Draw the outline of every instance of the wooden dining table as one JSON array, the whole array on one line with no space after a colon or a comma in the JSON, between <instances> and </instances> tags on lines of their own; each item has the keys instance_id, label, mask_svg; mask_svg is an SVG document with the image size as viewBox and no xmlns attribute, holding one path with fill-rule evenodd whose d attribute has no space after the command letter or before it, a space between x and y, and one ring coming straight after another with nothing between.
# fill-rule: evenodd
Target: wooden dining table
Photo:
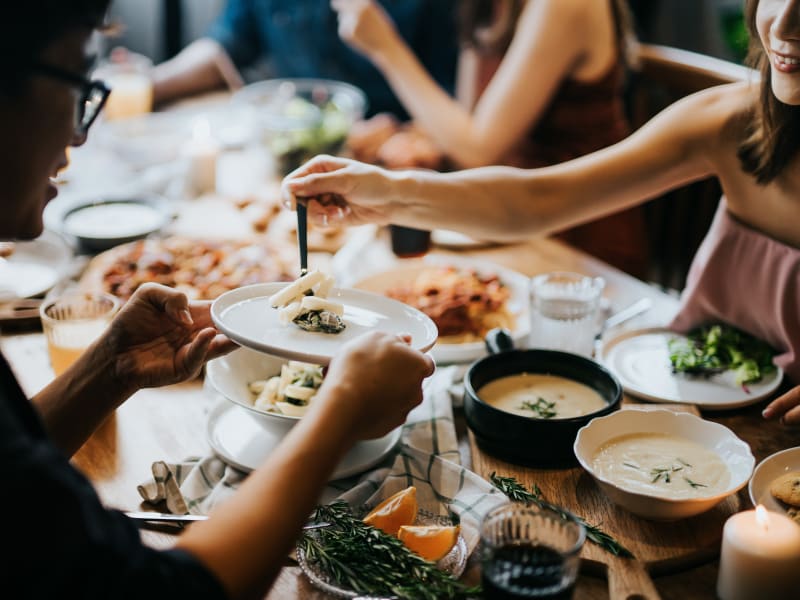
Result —
<instances>
[{"instance_id":1,"label":"wooden dining table","mask_svg":"<svg viewBox=\"0 0 800 600\"><path fill-rule=\"evenodd\" d=\"M107 506L124 510L145 510L136 486L148 479L154 461L178 461L190 456L202 456L211 452L206 436L207 415L214 400L205 392L201 380L161 388L140 390L114 413L77 452L72 461L94 484L102 500ZM573 271L602 277L606 280L605 297L609 299L612 311L621 309L644 297L652 299L652 309L620 327L627 328L664 325L677 310L678 297L636 279L558 241L541 238L518 244L485 246L457 250L434 247L436 253L472 257L494 262L529 276L548 271ZM715 413L703 413L704 417L728 427L749 444L757 462L777 451L800 444L800 434L775 422L765 421L760 414L765 401L745 408ZM53 378L43 333L35 331L5 332L0 337L0 346L27 394L33 395ZM653 574L655 588L661 597L685 600L714 598L718 565L713 553L698 564L667 574ZM268 597L272 599L321 599L331 597L313 588L296 564L287 558L287 562ZM609 598L609 588L601 572L581 572L574 597L579 600ZM157 529L142 529L144 543L160 548L169 547L180 533L179 529L166 526ZM455 410L463 465L474 465L468 435L461 410ZM502 462L502 475L518 477L522 481L530 481L530 470ZM464 577L475 583L479 578L478 562L472 559ZM746 487L738 493L741 507L751 506ZM487 477L488 473L478 469L479 476Z\"/></svg>"}]
</instances>

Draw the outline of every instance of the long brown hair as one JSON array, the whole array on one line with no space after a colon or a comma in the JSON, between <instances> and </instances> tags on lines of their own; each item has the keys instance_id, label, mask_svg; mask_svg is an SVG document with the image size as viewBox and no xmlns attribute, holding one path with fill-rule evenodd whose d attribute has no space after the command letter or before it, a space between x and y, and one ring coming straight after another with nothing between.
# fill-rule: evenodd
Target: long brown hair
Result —
<instances>
[{"instance_id":1,"label":"long brown hair","mask_svg":"<svg viewBox=\"0 0 800 600\"><path fill-rule=\"evenodd\" d=\"M482 53L504 53L510 44L515 32L518 20L526 0L460 0L459 25L461 43ZM627 64L632 65L636 63L636 41L631 13L626 0L611 0L620 53Z\"/></svg>"},{"instance_id":2,"label":"long brown hair","mask_svg":"<svg viewBox=\"0 0 800 600\"><path fill-rule=\"evenodd\" d=\"M763 47L756 26L756 16L759 0L747 0L744 9L744 16L750 39L748 58L748 63L760 72L761 82L759 103L755 104L746 116L748 120L745 130L745 137L738 149L738 156L744 171L753 175L759 184L767 184L776 178L800 149L800 107L788 105L780 101L772 92L770 60L767 52Z\"/></svg>"}]
</instances>

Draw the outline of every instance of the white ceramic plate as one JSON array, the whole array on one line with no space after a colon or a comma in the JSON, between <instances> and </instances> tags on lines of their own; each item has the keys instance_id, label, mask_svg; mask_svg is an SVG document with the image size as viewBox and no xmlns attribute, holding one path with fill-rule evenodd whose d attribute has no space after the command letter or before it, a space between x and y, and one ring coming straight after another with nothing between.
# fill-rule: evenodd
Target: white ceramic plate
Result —
<instances>
[{"instance_id":1,"label":"white ceramic plate","mask_svg":"<svg viewBox=\"0 0 800 600\"><path fill-rule=\"evenodd\" d=\"M35 240L15 243L13 254L5 259L0 259L0 301L4 301L31 297L46 293L63 278L68 275L72 261L72 250L56 235L46 233Z\"/></svg>"},{"instance_id":2,"label":"white ceramic plate","mask_svg":"<svg viewBox=\"0 0 800 600\"><path fill-rule=\"evenodd\" d=\"M515 320L512 337L517 348L527 347L530 328L528 278L523 274L490 262L451 256L429 255L419 259L408 259L395 267L366 277L356 282L353 287L377 293L381 293L400 284L413 281L421 272L433 266L450 266L466 269L473 269L482 276L497 275L501 282L508 286L510 293L508 308ZM446 343L439 339L431 352L437 364L460 363L470 362L487 354L484 341L457 343Z\"/></svg>"},{"instance_id":3,"label":"white ceramic plate","mask_svg":"<svg viewBox=\"0 0 800 600\"><path fill-rule=\"evenodd\" d=\"M795 471L800 472L800 446L774 453L760 462L754 472L749 484L749 495L753 505L763 504L768 510L786 514L787 506L775 498L770 492L770 486L775 479L786 473Z\"/></svg>"},{"instance_id":4,"label":"white ceramic plate","mask_svg":"<svg viewBox=\"0 0 800 600\"><path fill-rule=\"evenodd\" d=\"M732 409L753 404L773 393L781 383L784 374L780 368L765 377L758 383L749 384L746 390L735 383L733 370L709 378L695 377L672 373L667 342L680 335L662 328L650 328L630 331L604 343L601 353L601 362L618 377L626 392L648 401L686 403L714 410Z\"/></svg>"},{"instance_id":5,"label":"white ceramic plate","mask_svg":"<svg viewBox=\"0 0 800 600\"><path fill-rule=\"evenodd\" d=\"M210 412L207 424L207 439L212 449L221 459L238 469L248 472L259 467L282 440L294 424L277 420L268 425L264 422L251 418L250 413L227 401L222 401ZM381 438L359 442L346 454L331 476L332 480L348 477L364 472L381 461L394 449L400 439L402 427L398 427Z\"/></svg>"},{"instance_id":6,"label":"white ceramic plate","mask_svg":"<svg viewBox=\"0 0 800 600\"><path fill-rule=\"evenodd\" d=\"M580 464L595 480L603 492L615 503L632 513L651 520L676 520L696 515L708 510L746 485L752 474L755 460L747 443L740 439L728 428L688 413L659 409L647 409L627 408L603 417L596 418L579 430L574 446L574 452ZM686 499L674 499L629 491L595 474L593 470L593 459L599 449L613 438L632 433L652 433L672 435L692 441L717 454L727 466L730 474L729 487L721 493L706 497Z\"/></svg>"},{"instance_id":7,"label":"white ceramic plate","mask_svg":"<svg viewBox=\"0 0 800 600\"><path fill-rule=\"evenodd\" d=\"M345 306L344 318L346 328L338 334L308 332L292 324L281 324L277 311L269 305L269 298L289 283L279 282L247 286L224 293L213 302L211 309L212 318L216 326L231 339L246 347L290 359L325 365L338 353L342 345L368 331L380 331L392 334L408 333L412 337L411 346L422 352L429 350L436 341L438 334L435 324L423 313L404 304L380 295L359 290L333 288L328 298Z\"/></svg>"}]
</instances>

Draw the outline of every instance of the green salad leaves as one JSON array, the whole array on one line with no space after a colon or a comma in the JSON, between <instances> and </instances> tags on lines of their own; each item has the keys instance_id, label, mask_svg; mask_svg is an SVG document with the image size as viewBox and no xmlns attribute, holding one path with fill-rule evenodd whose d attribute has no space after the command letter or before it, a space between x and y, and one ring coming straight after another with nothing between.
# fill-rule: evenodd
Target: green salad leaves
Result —
<instances>
[{"instance_id":1,"label":"green salad leaves","mask_svg":"<svg viewBox=\"0 0 800 600\"><path fill-rule=\"evenodd\" d=\"M738 385L745 386L749 383L758 382L767 374L774 372L776 368L772 361L775 351L766 343L732 326L720 324L701 326L690 332L686 338L672 338L668 343L671 365L674 373L685 373L695 375L710 376L728 370L735 370L735 380Z\"/></svg>"}]
</instances>

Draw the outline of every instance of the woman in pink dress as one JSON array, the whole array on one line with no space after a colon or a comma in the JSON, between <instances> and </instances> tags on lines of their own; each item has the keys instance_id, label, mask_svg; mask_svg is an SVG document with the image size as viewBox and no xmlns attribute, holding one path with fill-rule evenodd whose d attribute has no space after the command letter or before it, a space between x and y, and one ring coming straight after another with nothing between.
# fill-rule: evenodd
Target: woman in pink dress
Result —
<instances>
[{"instance_id":1,"label":"woman in pink dress","mask_svg":"<svg viewBox=\"0 0 800 600\"><path fill-rule=\"evenodd\" d=\"M710 319L731 323L770 343L779 352L776 361L795 384L800 383L800 128L800 3L796 0L746 0L745 13L752 40L751 56L761 73L760 81L737 83L709 89L678 101L619 144L569 162L536 170L490 167L445 174L426 172L390 172L356 162L326 157L316 159L292 174L283 185L287 198L332 193L344 198L335 206L311 202L311 214L357 222L369 221L414 226L454 228L472 236L516 240L573 226L641 203L674 188L712 176L718 177L725 196L718 219L697 255L674 327L685 331ZM795 390L766 406L765 418L781 418L787 423L800 424L800 391Z\"/></svg>"}]
</instances>

